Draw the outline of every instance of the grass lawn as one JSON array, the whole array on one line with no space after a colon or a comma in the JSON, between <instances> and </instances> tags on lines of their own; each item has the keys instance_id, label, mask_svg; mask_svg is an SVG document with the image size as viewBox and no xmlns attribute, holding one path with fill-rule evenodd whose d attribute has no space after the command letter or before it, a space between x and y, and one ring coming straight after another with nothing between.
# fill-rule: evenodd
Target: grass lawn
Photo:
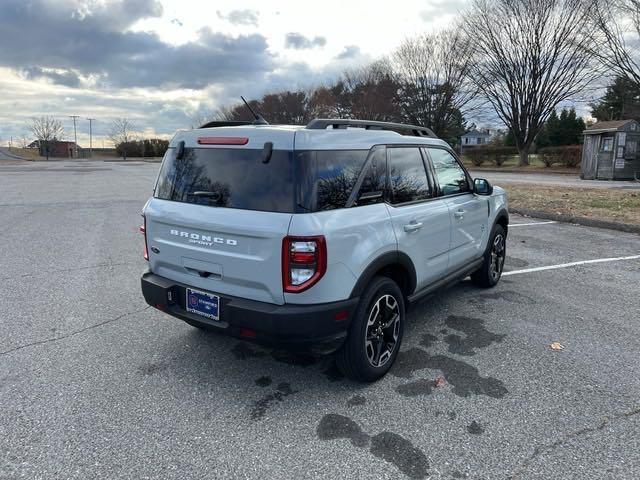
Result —
<instances>
[{"instance_id":1,"label":"grass lawn","mask_svg":"<svg viewBox=\"0 0 640 480\"><path fill-rule=\"evenodd\" d=\"M626 223L640 226L640 191L627 191L620 189L599 189L544 187L533 185L523 184L521 185L509 185L502 187L507 190L510 207L543 211L552 213L586 217L601 220Z\"/></svg>"}]
</instances>

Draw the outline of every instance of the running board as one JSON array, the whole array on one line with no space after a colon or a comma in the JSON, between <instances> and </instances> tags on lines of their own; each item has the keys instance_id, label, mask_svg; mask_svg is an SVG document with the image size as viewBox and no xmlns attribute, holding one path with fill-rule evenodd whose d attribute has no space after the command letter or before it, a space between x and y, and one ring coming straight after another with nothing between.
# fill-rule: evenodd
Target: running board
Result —
<instances>
[{"instance_id":1,"label":"running board","mask_svg":"<svg viewBox=\"0 0 640 480\"><path fill-rule=\"evenodd\" d=\"M480 257L472 262L471 264L457 270L443 278L414 293L407 298L410 304L432 293L437 290L450 284L458 282L477 270L482 264L484 260L484 257Z\"/></svg>"}]
</instances>

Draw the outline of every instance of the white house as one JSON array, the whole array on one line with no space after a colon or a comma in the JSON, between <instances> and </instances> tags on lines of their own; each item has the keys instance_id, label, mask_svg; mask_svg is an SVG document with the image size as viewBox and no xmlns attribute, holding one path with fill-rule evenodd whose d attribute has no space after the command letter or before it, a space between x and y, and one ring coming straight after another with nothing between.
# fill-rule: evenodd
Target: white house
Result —
<instances>
[{"instance_id":1,"label":"white house","mask_svg":"<svg viewBox=\"0 0 640 480\"><path fill-rule=\"evenodd\" d=\"M467 132L460 137L461 141L461 152L468 148L472 148L481 145L485 145L488 143L491 136L488 132L482 132L474 129Z\"/></svg>"}]
</instances>

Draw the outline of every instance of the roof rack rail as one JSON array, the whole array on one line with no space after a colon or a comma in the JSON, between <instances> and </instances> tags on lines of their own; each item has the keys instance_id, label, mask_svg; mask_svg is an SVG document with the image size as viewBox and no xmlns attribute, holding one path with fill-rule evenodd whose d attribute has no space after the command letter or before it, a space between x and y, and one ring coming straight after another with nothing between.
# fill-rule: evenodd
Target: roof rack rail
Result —
<instances>
[{"instance_id":1,"label":"roof rack rail","mask_svg":"<svg viewBox=\"0 0 640 480\"><path fill-rule=\"evenodd\" d=\"M238 126L253 125L253 121L210 121L200 126L199 128L210 128L217 127Z\"/></svg>"},{"instance_id":2,"label":"roof rack rail","mask_svg":"<svg viewBox=\"0 0 640 480\"><path fill-rule=\"evenodd\" d=\"M348 127L361 127L368 130L389 130L403 132L408 132L411 136L438 138L431 129L425 127L398 123L378 121L373 121L353 119L324 119L316 118L307 124L306 129L325 129L328 127L335 129L345 129Z\"/></svg>"}]
</instances>

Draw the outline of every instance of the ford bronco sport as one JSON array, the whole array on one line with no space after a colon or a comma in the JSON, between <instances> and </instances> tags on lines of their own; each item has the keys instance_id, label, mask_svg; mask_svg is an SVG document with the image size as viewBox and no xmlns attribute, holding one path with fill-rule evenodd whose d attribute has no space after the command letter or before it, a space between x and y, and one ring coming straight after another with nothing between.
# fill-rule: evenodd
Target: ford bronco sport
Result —
<instances>
[{"instance_id":1,"label":"ford bronco sport","mask_svg":"<svg viewBox=\"0 0 640 480\"><path fill-rule=\"evenodd\" d=\"M362 381L375 381L388 371L399 352L406 320L407 305L445 285L470 275L474 284L490 288L498 283L504 263L508 220L506 192L482 179L473 180L449 146L424 127L357 120L315 119L305 126L258 125L247 122L213 122L198 129L176 133L162 163L152 197L143 208L145 255L149 263L141 278L142 290L147 303L194 326L278 347L324 353L335 352L337 365L347 377Z\"/></svg>"}]
</instances>

